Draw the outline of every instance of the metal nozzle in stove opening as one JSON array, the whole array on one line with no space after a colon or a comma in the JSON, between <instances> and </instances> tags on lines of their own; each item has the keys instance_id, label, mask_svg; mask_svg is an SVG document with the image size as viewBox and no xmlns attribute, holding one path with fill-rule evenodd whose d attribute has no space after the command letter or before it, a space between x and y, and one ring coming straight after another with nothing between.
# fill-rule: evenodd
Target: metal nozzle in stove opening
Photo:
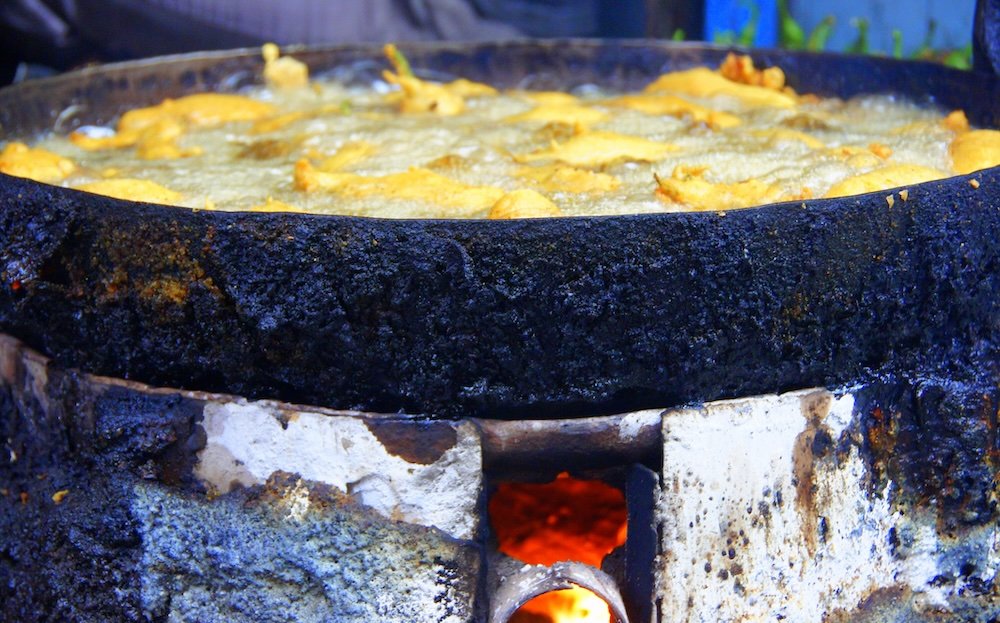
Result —
<instances>
[{"instance_id":1,"label":"metal nozzle in stove opening","mask_svg":"<svg viewBox=\"0 0 1000 623\"><path fill-rule=\"evenodd\" d=\"M547 483L513 482L494 482L489 503L490 526L497 551L490 560L491 594L490 623L607 623L612 620L626 622L633 609L628 610L618 585L634 575L635 560L646 556L628 556L627 538L633 501L628 502L622 489L607 483L620 483L638 499L652 498L652 489L640 493L633 485L636 466L605 469L593 472L599 479L574 478L564 471ZM651 559L641 564L647 575L651 573ZM641 620L646 613L641 609L637 613Z\"/></svg>"},{"instance_id":2,"label":"metal nozzle in stove opening","mask_svg":"<svg viewBox=\"0 0 1000 623\"><path fill-rule=\"evenodd\" d=\"M546 595L555 595L566 590L582 589L592 595L595 601L602 601L607 608L606 613L593 612L588 616L569 610L562 615L556 614L551 615L552 623L567 623L571 621L613 620L617 623L629 623L621 595L613 579L607 574L592 566L576 562L557 562L550 566L536 565L525 565L508 575L502 575L502 580L493 595L489 623L506 623L513 621L519 610L535 598ZM506 565L515 566L515 561L507 560Z\"/></svg>"}]
</instances>

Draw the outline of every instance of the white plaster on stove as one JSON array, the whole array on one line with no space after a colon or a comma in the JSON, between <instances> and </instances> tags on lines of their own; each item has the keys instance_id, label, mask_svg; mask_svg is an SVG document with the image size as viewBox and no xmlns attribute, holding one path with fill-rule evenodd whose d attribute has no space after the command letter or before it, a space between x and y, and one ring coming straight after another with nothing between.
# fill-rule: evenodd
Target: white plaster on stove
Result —
<instances>
[{"instance_id":1,"label":"white plaster on stove","mask_svg":"<svg viewBox=\"0 0 1000 623\"><path fill-rule=\"evenodd\" d=\"M890 504L891 487L869 496L865 465L854 449L837 462L830 457L813 462L815 525L797 505L793 460L797 438L809 425L803 401L829 401L829 411L820 419L835 441L851 424L854 398L849 394L839 397L823 392L807 391L706 404L703 408L665 412L663 419L664 449L663 490L657 511L663 534L657 569L657 591L663 600L662 612L672 620L703 623L772 621L779 616L798 623L819 622L838 609L850 611L875 588L894 585L906 574L902 566L912 563L892 558L887 535L898 520ZM909 584L918 594L926 588L923 560L916 559ZM826 538L811 542L805 533L817 527L820 516L827 520ZM735 555L731 560L726 552L732 546ZM780 490L782 504L775 496Z\"/></svg>"},{"instance_id":2,"label":"white plaster on stove","mask_svg":"<svg viewBox=\"0 0 1000 623\"><path fill-rule=\"evenodd\" d=\"M853 394L847 393L837 395L829 393L823 390L806 390L802 392L793 392L785 395L806 397L810 395L827 394L830 398L829 411L822 421L834 439L838 439L851 424L854 420L854 414L855 400Z\"/></svg>"},{"instance_id":3,"label":"white plaster on stove","mask_svg":"<svg viewBox=\"0 0 1000 623\"><path fill-rule=\"evenodd\" d=\"M658 425L662 416L663 409L654 409L633 412L623 415L618 423L618 434L619 440L623 443L628 443L637 439L644 428Z\"/></svg>"},{"instance_id":4,"label":"white plaster on stove","mask_svg":"<svg viewBox=\"0 0 1000 623\"><path fill-rule=\"evenodd\" d=\"M924 608L942 609L947 610L948 604L948 590L942 586L934 586L931 581L940 574L936 553L940 549L940 545L937 533L932 525L923 525L916 528L914 535L914 543L909 549L907 556L907 565L901 569L901 576L912 587L921 587L918 603Z\"/></svg>"},{"instance_id":5,"label":"white plaster on stove","mask_svg":"<svg viewBox=\"0 0 1000 623\"><path fill-rule=\"evenodd\" d=\"M991 581L995 579L1000 571L1000 530L994 531L990 549L987 555L987 561L986 568L983 575Z\"/></svg>"},{"instance_id":6,"label":"white plaster on stove","mask_svg":"<svg viewBox=\"0 0 1000 623\"><path fill-rule=\"evenodd\" d=\"M200 454L196 475L222 493L228 491L234 482L246 485L263 483L275 471L295 472L306 479L331 485L349 494L386 517L420 525L436 527L457 538L472 539L477 531L476 505L482 481L481 446L477 428L470 423L455 423L457 443L431 465L411 463L388 452L360 418L352 415L334 415L305 411L285 412L287 426L283 428L280 421L281 412L274 403L237 401L206 403L203 425L207 434L207 444Z\"/></svg>"}]
</instances>

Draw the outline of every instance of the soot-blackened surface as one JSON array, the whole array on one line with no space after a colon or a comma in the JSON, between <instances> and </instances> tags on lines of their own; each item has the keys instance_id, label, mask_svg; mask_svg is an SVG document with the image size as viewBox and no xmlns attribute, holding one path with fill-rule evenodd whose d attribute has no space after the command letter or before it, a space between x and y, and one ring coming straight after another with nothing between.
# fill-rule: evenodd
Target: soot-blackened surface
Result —
<instances>
[{"instance_id":1,"label":"soot-blackened surface","mask_svg":"<svg viewBox=\"0 0 1000 623\"><path fill-rule=\"evenodd\" d=\"M110 622L146 620L141 608L139 568L142 544L138 523L130 507L136 477L176 484L189 479L197 438L193 424L201 404L175 395L141 394L120 389L97 393L81 376L46 367L46 379L16 363L11 382L0 385L0 438L4 455L0 469L0 620L25 622L50 621ZM66 491L59 504L52 496Z\"/></svg>"},{"instance_id":2,"label":"soot-blackened surface","mask_svg":"<svg viewBox=\"0 0 1000 623\"><path fill-rule=\"evenodd\" d=\"M0 621L61 621L104 623L177 620L214 622L395 621L433 620L448 623L477 620L481 551L477 544L452 538L438 530L387 519L330 486L276 471L265 485L233 491L217 498L207 496L193 475L194 464L207 439L199 423L206 404L202 398L60 370L5 336L0 341ZM449 437L438 431L441 441L429 451L438 451ZM428 422L432 431L443 423Z\"/></svg>"},{"instance_id":3,"label":"soot-blackened surface","mask_svg":"<svg viewBox=\"0 0 1000 623\"><path fill-rule=\"evenodd\" d=\"M996 375L1000 274L1000 208L997 197L1000 171L975 173L978 189L962 177L912 187L907 201L888 206L883 194L716 214L687 214L516 222L389 221L303 215L210 213L122 203L14 179L0 198L0 231L4 240L0 327L67 366L158 384L381 412L405 411L445 416L524 417L658 406L865 380L879 375L928 373L966 378Z\"/></svg>"},{"instance_id":4,"label":"soot-blackened surface","mask_svg":"<svg viewBox=\"0 0 1000 623\"><path fill-rule=\"evenodd\" d=\"M394 221L288 214L222 214L144 206L0 176L0 328L69 366L156 384L383 412L405 411L441 417L556 417L626 410L919 373L985 378L997 374L1000 207L1000 172L995 168L969 176L914 186L890 206L882 194L732 212L500 222ZM648 43L538 42L472 45L428 44L405 47L415 67L511 86L558 89L591 81L615 89L637 88L662 71L721 61L726 49ZM82 103L61 119L69 126L108 122L126 108L216 86L233 89L259 79L258 55L225 53L97 69L0 91L0 126L29 134L50 127L63 107ZM925 63L754 50L757 63L781 65L798 90L845 97L865 92L898 93L966 111L975 124L1000 125L1000 80ZM358 46L300 51L315 72L363 82L378 76L378 47Z\"/></svg>"},{"instance_id":5,"label":"soot-blackened surface","mask_svg":"<svg viewBox=\"0 0 1000 623\"><path fill-rule=\"evenodd\" d=\"M873 478L873 490L879 490L890 480L911 506L934 509L938 518L938 530L942 535L960 540L964 531L973 526L995 525L999 514L996 486L1000 473L1000 434L998 430L998 387L970 385L947 379L927 378L909 383L876 383L866 387L857 395L857 406L863 434L862 447Z\"/></svg>"}]
</instances>

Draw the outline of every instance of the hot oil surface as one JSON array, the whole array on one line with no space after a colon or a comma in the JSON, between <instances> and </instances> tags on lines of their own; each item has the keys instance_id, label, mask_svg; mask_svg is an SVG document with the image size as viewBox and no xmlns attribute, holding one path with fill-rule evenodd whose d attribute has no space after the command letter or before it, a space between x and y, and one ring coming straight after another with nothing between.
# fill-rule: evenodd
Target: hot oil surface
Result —
<instances>
[{"instance_id":1,"label":"hot oil surface","mask_svg":"<svg viewBox=\"0 0 1000 623\"><path fill-rule=\"evenodd\" d=\"M690 210L685 202L657 195L654 174L668 179L679 166L695 170L709 183L729 185L753 179L781 190L768 201L822 197L835 182L891 164L911 164L951 171L948 143L954 134L939 122L944 112L885 96L867 96L847 101L832 98L805 101L792 108L752 107L732 97L685 98L696 104L740 117L740 126L715 129L682 116L653 115L610 104L615 94L589 87L578 90L580 105L603 114L603 119L586 125L556 121L513 121L509 118L533 110L538 104L525 92L502 92L494 96L470 97L464 113L446 117L430 114L401 114L386 99L384 85L352 89L329 81L292 91L257 89L248 95L274 104L283 112L302 112L303 117L271 132L253 134L251 122L238 122L205 129L191 129L179 140L182 148L200 147L202 155L180 159L138 160L131 149L85 152L62 136L49 136L38 145L80 163L79 170L62 184L73 186L110 175L148 179L181 193L180 206L241 211L276 200L310 212L396 218L485 217L487 211L455 212L432 201L392 198L376 194L360 197L297 190L292 182L295 162L307 156L320 160L351 144L367 143L374 153L343 170L361 176L386 176L420 166L468 185L494 187L506 191L533 187L549 198L567 215L603 215ZM613 177L621 183L612 190L577 192L574 187L546 187L523 176L524 167L551 164L547 162L520 163L517 158L566 142L582 131L611 132L674 145L678 148L656 162L625 160L576 168Z\"/></svg>"}]
</instances>

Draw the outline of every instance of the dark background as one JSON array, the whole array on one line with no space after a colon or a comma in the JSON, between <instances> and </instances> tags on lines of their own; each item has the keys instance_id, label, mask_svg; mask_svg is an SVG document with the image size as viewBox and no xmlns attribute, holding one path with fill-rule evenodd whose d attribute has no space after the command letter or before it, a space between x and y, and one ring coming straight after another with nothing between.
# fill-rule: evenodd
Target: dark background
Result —
<instances>
[{"instance_id":1,"label":"dark background","mask_svg":"<svg viewBox=\"0 0 1000 623\"><path fill-rule=\"evenodd\" d=\"M939 60L960 68L968 66L974 0L923 0L919 3L890 0L845 0L835 3L816 3L805 0L531 0L181 0L0 0L0 85L94 63L190 51L252 47L270 40L280 44L313 44L435 40L501 40L519 37L682 38L732 44L799 49L794 40L796 30L805 37L824 27L829 30L821 49ZM795 24L782 23L780 6L783 2Z\"/></svg>"},{"instance_id":2,"label":"dark background","mask_svg":"<svg viewBox=\"0 0 1000 623\"><path fill-rule=\"evenodd\" d=\"M19 79L74 68L85 64L188 51L256 46L266 42L319 44L446 39L459 40L501 39L515 37L664 37L681 27L687 32L701 31L701 3L694 0L667 3L662 0L364 0L290 0L278 3L271 0L5 0L0 3L0 85L13 81L20 66Z\"/></svg>"}]
</instances>

